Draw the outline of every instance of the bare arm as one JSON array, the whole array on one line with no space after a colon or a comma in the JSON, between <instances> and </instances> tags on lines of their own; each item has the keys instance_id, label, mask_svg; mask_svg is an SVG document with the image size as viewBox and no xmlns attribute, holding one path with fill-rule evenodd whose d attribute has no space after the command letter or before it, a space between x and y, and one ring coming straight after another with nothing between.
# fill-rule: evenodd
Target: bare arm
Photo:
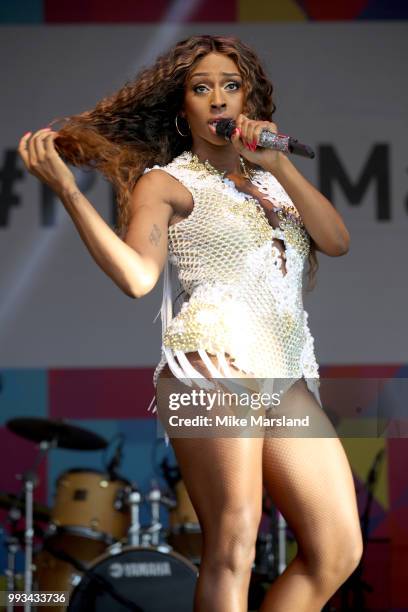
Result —
<instances>
[{"instance_id":1,"label":"bare arm","mask_svg":"<svg viewBox=\"0 0 408 612\"><path fill-rule=\"evenodd\" d=\"M158 277L152 273L152 261L144 258L143 250L139 252L116 235L79 189L73 186L64 189L59 195L63 204L74 223L82 239L93 258L99 266L127 296L135 298L142 297L152 289ZM151 225L150 235L149 239L157 243L157 236L167 230L168 213L161 208L157 202L158 213L152 214L150 219L145 219L146 215L138 213L142 226Z\"/></svg>"},{"instance_id":2,"label":"bare arm","mask_svg":"<svg viewBox=\"0 0 408 612\"><path fill-rule=\"evenodd\" d=\"M153 171L139 178L133 191L130 204L130 218L127 236L124 240L118 237L77 187L74 175L55 150L53 142L58 135L47 127L34 133L28 132L20 139L18 150L29 172L46 184L58 195L72 219L89 252L100 267L126 295L137 298L141 297L153 289L159 277L167 255L167 236L168 224L174 208L168 203L168 196L170 191L167 174L160 170Z\"/></svg>"},{"instance_id":3,"label":"bare arm","mask_svg":"<svg viewBox=\"0 0 408 612\"><path fill-rule=\"evenodd\" d=\"M130 204L130 221L128 231L124 240L118 237L83 194L74 186L64 188L59 194L60 198L94 260L100 267L127 296L135 298L140 298L152 290L160 276L167 254L167 227L173 208L161 198L161 181L147 175L139 179L133 192Z\"/></svg>"},{"instance_id":4,"label":"bare arm","mask_svg":"<svg viewBox=\"0 0 408 612\"><path fill-rule=\"evenodd\" d=\"M330 256L339 256L345 254L349 250L350 235L340 215L329 200L322 194L303 176L286 156L281 154L279 165L271 170L273 174L287 192L300 214L308 232L315 242L317 249Z\"/></svg>"},{"instance_id":5,"label":"bare arm","mask_svg":"<svg viewBox=\"0 0 408 612\"><path fill-rule=\"evenodd\" d=\"M238 152L250 161L261 166L275 176L287 193L302 217L306 229L313 240L317 249L330 256L339 256L348 252L350 240L350 235L341 217L330 201L313 186L297 169L283 152L255 146L264 127L278 134L278 127L274 122L252 120L241 113L236 121L237 129L231 136L231 141Z\"/></svg>"}]
</instances>

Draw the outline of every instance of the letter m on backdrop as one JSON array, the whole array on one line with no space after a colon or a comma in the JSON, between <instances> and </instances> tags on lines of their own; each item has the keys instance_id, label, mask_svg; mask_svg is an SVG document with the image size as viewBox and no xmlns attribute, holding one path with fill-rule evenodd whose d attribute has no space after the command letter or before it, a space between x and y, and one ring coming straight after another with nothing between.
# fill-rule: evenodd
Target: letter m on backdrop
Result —
<instances>
[{"instance_id":1,"label":"letter m on backdrop","mask_svg":"<svg viewBox=\"0 0 408 612\"><path fill-rule=\"evenodd\" d=\"M391 215L389 165L389 146L385 144L376 144L372 149L370 154L357 179L352 183L332 145L319 145L319 182L322 193L334 204L333 189L335 182L340 186L349 204L355 206L360 204L371 182L375 184L376 202L376 220L389 220Z\"/></svg>"}]
</instances>

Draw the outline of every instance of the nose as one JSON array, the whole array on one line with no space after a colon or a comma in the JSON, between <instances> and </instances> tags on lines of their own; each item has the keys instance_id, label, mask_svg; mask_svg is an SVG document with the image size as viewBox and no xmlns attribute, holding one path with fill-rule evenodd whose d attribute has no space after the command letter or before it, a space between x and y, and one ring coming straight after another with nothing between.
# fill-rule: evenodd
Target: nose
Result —
<instances>
[{"instance_id":1,"label":"nose","mask_svg":"<svg viewBox=\"0 0 408 612\"><path fill-rule=\"evenodd\" d=\"M211 103L211 108L214 109L223 108L224 110L226 106L226 102L223 99L222 95L221 90L220 88L215 88L214 91Z\"/></svg>"},{"instance_id":2,"label":"nose","mask_svg":"<svg viewBox=\"0 0 408 612\"><path fill-rule=\"evenodd\" d=\"M212 102L211 105L211 109L214 110L218 110L220 109L225 110L226 108L226 103L224 102Z\"/></svg>"}]
</instances>

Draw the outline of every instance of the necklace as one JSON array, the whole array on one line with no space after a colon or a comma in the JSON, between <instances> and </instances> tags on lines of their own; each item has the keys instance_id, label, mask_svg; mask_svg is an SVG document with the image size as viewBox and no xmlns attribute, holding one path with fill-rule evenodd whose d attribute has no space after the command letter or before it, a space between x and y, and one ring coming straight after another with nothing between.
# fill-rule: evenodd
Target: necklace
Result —
<instances>
[{"instance_id":1,"label":"necklace","mask_svg":"<svg viewBox=\"0 0 408 612\"><path fill-rule=\"evenodd\" d=\"M244 158L240 156L240 164L242 173L245 179L251 180L252 179L255 172L252 168L248 170L248 169L245 163Z\"/></svg>"},{"instance_id":2,"label":"necklace","mask_svg":"<svg viewBox=\"0 0 408 612\"><path fill-rule=\"evenodd\" d=\"M208 159L201 161L196 154L190 151L191 155L191 161L193 165L197 167L197 169L201 168L204 166L206 170L212 174L219 175L222 179L226 178L227 171L221 171L216 168L210 163ZM240 167L243 177L248 180L252 180L252 179L256 172L256 170L252 168L247 168L243 157L240 155Z\"/></svg>"}]
</instances>

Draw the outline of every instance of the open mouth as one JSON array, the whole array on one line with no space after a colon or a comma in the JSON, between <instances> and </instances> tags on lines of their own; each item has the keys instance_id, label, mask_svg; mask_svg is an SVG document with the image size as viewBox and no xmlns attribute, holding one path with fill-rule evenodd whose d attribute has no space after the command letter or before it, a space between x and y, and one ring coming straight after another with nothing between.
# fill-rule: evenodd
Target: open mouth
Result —
<instances>
[{"instance_id":1,"label":"open mouth","mask_svg":"<svg viewBox=\"0 0 408 612\"><path fill-rule=\"evenodd\" d=\"M208 121L209 124L215 124L222 120L231 119L231 117L229 116L221 115L223 116L218 116L214 117L214 119Z\"/></svg>"},{"instance_id":2,"label":"open mouth","mask_svg":"<svg viewBox=\"0 0 408 612\"><path fill-rule=\"evenodd\" d=\"M219 121L220 121L226 118L224 117L220 117L218 118L208 122L209 128L211 132L216 133L216 127Z\"/></svg>"}]
</instances>

